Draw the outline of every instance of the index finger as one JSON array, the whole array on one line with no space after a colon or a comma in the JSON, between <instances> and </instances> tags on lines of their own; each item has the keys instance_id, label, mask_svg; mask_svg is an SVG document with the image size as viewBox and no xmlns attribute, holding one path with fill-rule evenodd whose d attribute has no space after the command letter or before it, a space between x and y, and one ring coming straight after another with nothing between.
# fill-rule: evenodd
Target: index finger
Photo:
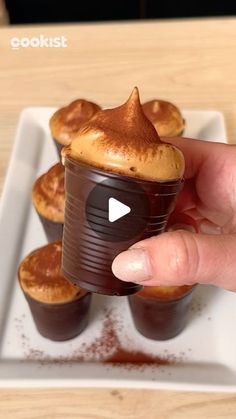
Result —
<instances>
[{"instance_id":1,"label":"index finger","mask_svg":"<svg viewBox=\"0 0 236 419\"><path fill-rule=\"evenodd\" d=\"M200 171L201 167L206 164L209 165L209 170L217 170L216 164L219 160L219 157L225 156L226 157L225 153L231 154L231 148L236 146L222 143L205 141L197 139L193 139L180 137L166 137L161 139L164 142L170 143L178 148L183 152L185 159L185 171L184 175L185 179L189 179L197 176Z\"/></svg>"}]
</instances>

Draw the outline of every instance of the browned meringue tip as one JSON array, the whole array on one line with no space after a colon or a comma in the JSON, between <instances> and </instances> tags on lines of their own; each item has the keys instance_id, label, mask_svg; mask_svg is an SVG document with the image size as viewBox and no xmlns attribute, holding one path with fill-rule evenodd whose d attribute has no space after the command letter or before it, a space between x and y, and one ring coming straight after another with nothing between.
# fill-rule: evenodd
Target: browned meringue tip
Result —
<instances>
[{"instance_id":1,"label":"browned meringue tip","mask_svg":"<svg viewBox=\"0 0 236 419\"><path fill-rule=\"evenodd\" d=\"M162 143L154 126L146 116L140 102L139 91L136 86L132 91L127 101L122 105L112 109L106 109L98 111L87 123L82 126L73 139L70 145L62 150L62 160L67 157L77 161L106 171L128 176L154 181L165 181L174 180L182 178L184 170L184 159L181 151L171 145ZM135 171L130 169L135 167Z\"/></svg>"},{"instance_id":2,"label":"browned meringue tip","mask_svg":"<svg viewBox=\"0 0 236 419\"><path fill-rule=\"evenodd\" d=\"M139 296L147 299L172 300L178 299L182 297L191 291L197 285L183 285L179 286L159 286L143 287L143 289L136 294Z\"/></svg>"},{"instance_id":3,"label":"browned meringue tip","mask_svg":"<svg viewBox=\"0 0 236 419\"><path fill-rule=\"evenodd\" d=\"M124 104L119 107L114 109L121 110L123 110L125 118L131 126L131 120L133 124L132 131L128 128L132 132L133 131L137 137L140 135L144 137L146 133L148 138L148 142L153 142L158 143L156 142L162 143L157 132L158 131L154 132L152 123L151 125L150 121L145 114L141 103L140 98L139 90L137 86L135 86L132 91L128 99Z\"/></svg>"},{"instance_id":4,"label":"browned meringue tip","mask_svg":"<svg viewBox=\"0 0 236 419\"><path fill-rule=\"evenodd\" d=\"M141 107L142 107L141 103L140 98L139 90L137 86L135 86L132 91L128 99L125 103L126 103L127 105L132 104L130 105L137 104Z\"/></svg>"}]
</instances>

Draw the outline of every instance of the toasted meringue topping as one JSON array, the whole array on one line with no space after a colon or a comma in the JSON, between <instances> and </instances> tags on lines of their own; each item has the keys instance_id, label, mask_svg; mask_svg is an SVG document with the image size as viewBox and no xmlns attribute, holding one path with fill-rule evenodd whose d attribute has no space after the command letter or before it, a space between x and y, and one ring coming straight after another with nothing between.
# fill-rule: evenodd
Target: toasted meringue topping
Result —
<instances>
[{"instance_id":1,"label":"toasted meringue topping","mask_svg":"<svg viewBox=\"0 0 236 419\"><path fill-rule=\"evenodd\" d=\"M144 298L151 299L172 300L179 298L184 295L188 293L193 287L192 285L185 285L181 286L157 286L145 287L139 292L138 293L139 296Z\"/></svg>"},{"instance_id":2,"label":"toasted meringue topping","mask_svg":"<svg viewBox=\"0 0 236 419\"><path fill-rule=\"evenodd\" d=\"M84 99L77 99L65 107L61 108L54 113L49 122L49 124L53 138L63 145L69 145L73 137L83 124L89 120L95 113L101 109L100 106L92 102L90 102Z\"/></svg>"},{"instance_id":3,"label":"toasted meringue topping","mask_svg":"<svg viewBox=\"0 0 236 419\"><path fill-rule=\"evenodd\" d=\"M183 133L185 126L185 122L183 118L179 109L173 104L169 102L161 100L156 99L147 102L143 104L143 109L146 116L152 123L160 136L163 137L169 137L181 135Z\"/></svg>"},{"instance_id":4,"label":"toasted meringue topping","mask_svg":"<svg viewBox=\"0 0 236 419\"><path fill-rule=\"evenodd\" d=\"M57 241L49 244L34 251L27 256L22 262L19 268L18 275L20 284L23 290L34 299L38 301L50 304L65 303L73 300L79 298L86 293L86 291L77 286L73 285L65 279L61 272L61 265L62 245L60 241Z\"/></svg>"},{"instance_id":5,"label":"toasted meringue topping","mask_svg":"<svg viewBox=\"0 0 236 419\"><path fill-rule=\"evenodd\" d=\"M141 106L140 102L138 89L135 87L127 102L123 105L113 109L108 109L97 112L91 120L83 126L73 139L71 145L62 149L62 154L63 158L67 156L84 163L104 170L128 176L141 178L147 180L154 180L163 181L179 179L183 176L184 168L184 159L182 153L172 145L163 143L160 139L154 127L146 117Z\"/></svg>"},{"instance_id":6,"label":"toasted meringue topping","mask_svg":"<svg viewBox=\"0 0 236 419\"><path fill-rule=\"evenodd\" d=\"M65 171L64 167L61 163L57 163L57 164L50 168L49 171L44 174L37 179L33 187L32 196L33 203L38 213L48 219L55 222L64 223L64 212L65 200L64 179L64 175Z\"/></svg>"}]
</instances>

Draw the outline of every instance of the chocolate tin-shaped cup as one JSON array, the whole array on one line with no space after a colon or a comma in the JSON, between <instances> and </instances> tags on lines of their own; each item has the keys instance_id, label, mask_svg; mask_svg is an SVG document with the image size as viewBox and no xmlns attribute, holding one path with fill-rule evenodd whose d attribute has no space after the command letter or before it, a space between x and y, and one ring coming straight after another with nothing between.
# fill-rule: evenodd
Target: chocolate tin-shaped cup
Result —
<instances>
[{"instance_id":1,"label":"chocolate tin-shaped cup","mask_svg":"<svg viewBox=\"0 0 236 419\"><path fill-rule=\"evenodd\" d=\"M162 291L151 294L150 290L146 291L149 287L145 287L141 292L131 296L129 296L129 304L132 316L136 329L145 337L155 340L165 340L170 339L176 336L185 328L187 321L190 302L191 302L195 286L181 286L179 287L174 287L175 290L169 293L167 292L169 291L163 292L163 288L169 289L166 287L160 287ZM157 289L159 287L153 287Z\"/></svg>"},{"instance_id":2,"label":"chocolate tin-shaped cup","mask_svg":"<svg viewBox=\"0 0 236 419\"><path fill-rule=\"evenodd\" d=\"M87 326L89 317L89 311L91 300L91 294L86 292L74 300L69 302L57 304L49 304L35 300L26 293L24 293L30 308L36 327L41 335L53 341L63 341L71 339L80 334Z\"/></svg>"},{"instance_id":3,"label":"chocolate tin-shaped cup","mask_svg":"<svg viewBox=\"0 0 236 419\"><path fill-rule=\"evenodd\" d=\"M63 240L62 269L64 276L74 283L90 291L110 295L127 295L135 293L141 289L140 285L118 280L113 274L111 270L112 261L119 253L125 250L138 241L162 233L165 228L169 215L174 207L177 196L182 187L182 180L167 182L144 181L138 178L120 175L104 171L77 161L65 156L65 188L66 192L65 217ZM110 197L130 207L130 213L114 222L109 222L109 203Z\"/></svg>"},{"instance_id":4,"label":"chocolate tin-shaped cup","mask_svg":"<svg viewBox=\"0 0 236 419\"><path fill-rule=\"evenodd\" d=\"M62 240L63 232L63 228L64 224L59 222L53 221L43 216L38 212L37 213L38 215L44 230L47 240L49 243L54 241L61 240Z\"/></svg>"},{"instance_id":5,"label":"chocolate tin-shaped cup","mask_svg":"<svg viewBox=\"0 0 236 419\"><path fill-rule=\"evenodd\" d=\"M40 334L49 339L56 341L62 341L70 339L81 333L86 326L88 322L89 311L91 299L91 294L79 287L75 286L65 279L61 272L61 263L62 245L60 241L55 241L35 250L25 257L21 263L18 270L18 280L29 306L36 326Z\"/></svg>"}]
</instances>

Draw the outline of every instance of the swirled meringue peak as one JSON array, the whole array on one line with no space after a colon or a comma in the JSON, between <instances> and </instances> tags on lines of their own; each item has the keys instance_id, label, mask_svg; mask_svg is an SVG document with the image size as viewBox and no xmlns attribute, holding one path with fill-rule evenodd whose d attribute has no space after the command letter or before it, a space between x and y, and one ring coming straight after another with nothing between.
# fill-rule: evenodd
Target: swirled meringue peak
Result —
<instances>
[{"instance_id":1,"label":"swirled meringue peak","mask_svg":"<svg viewBox=\"0 0 236 419\"><path fill-rule=\"evenodd\" d=\"M182 178L184 170L184 158L180 150L171 145L161 141L152 123L148 120L143 111L140 101L138 88L135 87L126 103L116 108L101 110L96 113L78 132L69 146L63 148L62 153L63 158L68 157L91 166L99 168L105 171L112 172L123 175L140 178L144 180L159 181L167 181Z\"/></svg>"}]
</instances>

